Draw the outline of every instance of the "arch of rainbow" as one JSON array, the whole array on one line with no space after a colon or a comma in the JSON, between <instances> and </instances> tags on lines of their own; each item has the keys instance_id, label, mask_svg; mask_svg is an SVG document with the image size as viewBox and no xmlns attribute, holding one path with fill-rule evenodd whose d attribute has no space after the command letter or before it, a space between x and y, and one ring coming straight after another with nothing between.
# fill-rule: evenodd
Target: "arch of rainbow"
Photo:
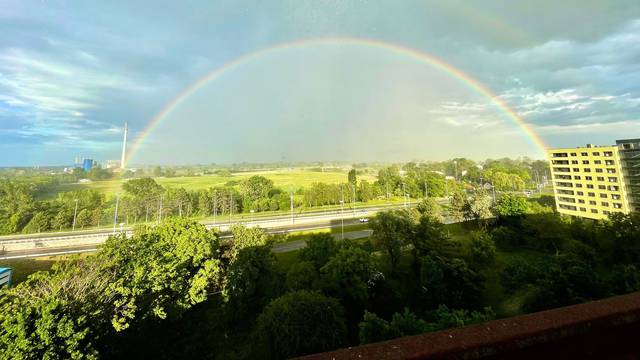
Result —
<instances>
[{"instance_id":1,"label":"arch of rainbow","mask_svg":"<svg viewBox=\"0 0 640 360\"><path fill-rule=\"evenodd\" d=\"M328 38L310 39L285 43L253 52L235 59L212 71L191 85L166 105L149 123L134 143L131 150L126 158L126 163L138 152L147 137L162 121L169 114L191 95L210 82L215 80L230 70L257 59L269 53L292 48L305 47L320 45L348 45L370 47L389 51L412 58L422 63L443 71L466 86L473 91L488 99L518 125L537 148L544 153L547 145L514 110L486 86L464 72L436 57L412 48L405 47L377 40L358 38L344 38Z\"/></svg>"}]
</instances>

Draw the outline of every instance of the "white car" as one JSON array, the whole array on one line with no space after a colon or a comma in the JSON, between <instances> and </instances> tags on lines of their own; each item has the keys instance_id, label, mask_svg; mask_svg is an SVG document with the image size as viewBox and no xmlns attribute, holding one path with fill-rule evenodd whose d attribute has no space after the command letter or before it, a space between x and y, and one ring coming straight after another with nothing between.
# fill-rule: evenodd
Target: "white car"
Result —
<instances>
[{"instance_id":1,"label":"white car","mask_svg":"<svg viewBox=\"0 0 640 360\"><path fill-rule=\"evenodd\" d=\"M359 219L360 223L368 223L369 221L369 219L367 218L363 218L365 217Z\"/></svg>"}]
</instances>

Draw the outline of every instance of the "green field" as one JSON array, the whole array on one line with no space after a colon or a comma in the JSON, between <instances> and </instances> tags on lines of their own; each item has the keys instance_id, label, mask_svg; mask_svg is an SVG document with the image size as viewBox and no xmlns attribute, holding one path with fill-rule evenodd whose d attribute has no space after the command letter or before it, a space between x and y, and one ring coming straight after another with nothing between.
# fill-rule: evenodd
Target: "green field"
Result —
<instances>
[{"instance_id":1,"label":"green field","mask_svg":"<svg viewBox=\"0 0 640 360\"><path fill-rule=\"evenodd\" d=\"M276 187L296 190L302 187L307 187L316 182L333 183L347 182L347 172L322 172L299 169L280 169L278 170L236 173L229 176L210 175L177 177L166 178L162 177L154 178L158 183L166 188L177 188L182 187L188 190L195 190L204 189L215 186L222 186L228 183L232 184L246 179L254 175L260 175L271 179ZM96 181L88 183L61 184L49 189L41 195L43 199L50 199L55 197L57 193L61 192L88 189L94 189L103 193L108 196L112 196L121 191L121 184L127 180L119 180L112 180ZM376 180L376 177L372 175L359 175L359 179L372 182Z\"/></svg>"}]
</instances>

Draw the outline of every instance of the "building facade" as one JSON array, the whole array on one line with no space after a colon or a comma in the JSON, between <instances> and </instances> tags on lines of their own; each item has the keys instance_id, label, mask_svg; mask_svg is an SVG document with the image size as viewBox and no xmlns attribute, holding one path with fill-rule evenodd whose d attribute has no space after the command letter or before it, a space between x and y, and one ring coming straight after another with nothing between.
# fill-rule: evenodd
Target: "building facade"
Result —
<instances>
[{"instance_id":1,"label":"building facade","mask_svg":"<svg viewBox=\"0 0 640 360\"><path fill-rule=\"evenodd\" d=\"M563 214L594 219L605 219L612 213L616 212L627 213L631 211L630 199L623 168L622 154L626 154L616 146L594 146L589 144L585 147L571 148L549 149L548 154L557 211ZM640 146L636 149L640 152Z\"/></svg>"},{"instance_id":2,"label":"building facade","mask_svg":"<svg viewBox=\"0 0 640 360\"><path fill-rule=\"evenodd\" d=\"M616 144L618 148L622 163L622 170L624 175L625 185L629 198L629 203L631 211L638 211L640 208L640 139L627 139L623 140L616 140Z\"/></svg>"}]
</instances>

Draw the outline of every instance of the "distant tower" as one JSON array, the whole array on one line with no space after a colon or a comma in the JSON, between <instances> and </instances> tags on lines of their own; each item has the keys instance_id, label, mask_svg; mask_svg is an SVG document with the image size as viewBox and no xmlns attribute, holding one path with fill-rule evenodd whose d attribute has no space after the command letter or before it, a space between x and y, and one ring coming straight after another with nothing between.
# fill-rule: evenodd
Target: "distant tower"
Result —
<instances>
[{"instance_id":1,"label":"distant tower","mask_svg":"<svg viewBox=\"0 0 640 360\"><path fill-rule=\"evenodd\" d=\"M128 124L129 123L125 122L124 129L124 136L123 140L122 153L120 165L121 169L125 170L125 164L126 150L127 142L128 128Z\"/></svg>"}]
</instances>

